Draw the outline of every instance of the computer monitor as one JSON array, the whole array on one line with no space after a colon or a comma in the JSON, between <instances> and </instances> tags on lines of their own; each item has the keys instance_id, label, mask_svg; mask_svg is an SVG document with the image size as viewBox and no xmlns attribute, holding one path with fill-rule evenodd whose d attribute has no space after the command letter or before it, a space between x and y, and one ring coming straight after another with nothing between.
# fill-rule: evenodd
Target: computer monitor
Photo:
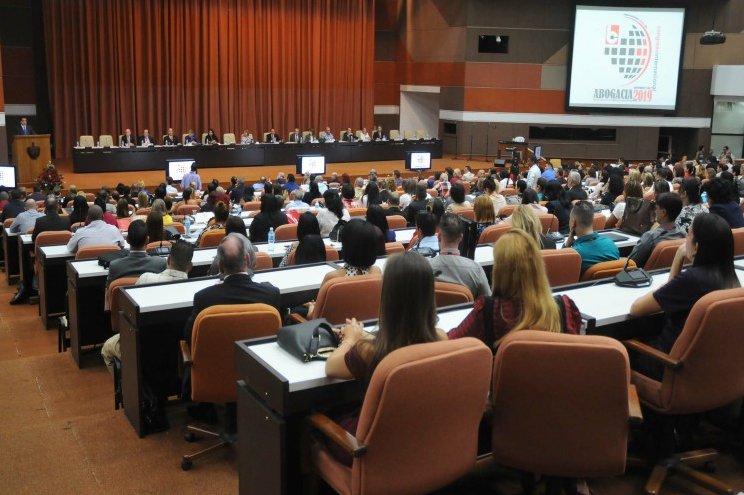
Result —
<instances>
[{"instance_id":1,"label":"computer monitor","mask_svg":"<svg viewBox=\"0 0 744 495\"><path fill-rule=\"evenodd\" d=\"M174 182L180 183L184 175L191 171L191 166L195 163L194 159L183 158L185 159L168 159L165 172L167 177L171 177Z\"/></svg>"},{"instance_id":2,"label":"computer monitor","mask_svg":"<svg viewBox=\"0 0 744 495\"><path fill-rule=\"evenodd\" d=\"M311 175L324 175L326 172L326 163L324 155L297 155L296 172L303 175L308 173Z\"/></svg>"},{"instance_id":3,"label":"computer monitor","mask_svg":"<svg viewBox=\"0 0 744 495\"><path fill-rule=\"evenodd\" d=\"M407 152L405 168L409 170L429 170L431 167L431 152Z\"/></svg>"},{"instance_id":4,"label":"computer monitor","mask_svg":"<svg viewBox=\"0 0 744 495\"><path fill-rule=\"evenodd\" d=\"M14 165L0 165L0 188L14 189L17 184L16 169Z\"/></svg>"}]
</instances>

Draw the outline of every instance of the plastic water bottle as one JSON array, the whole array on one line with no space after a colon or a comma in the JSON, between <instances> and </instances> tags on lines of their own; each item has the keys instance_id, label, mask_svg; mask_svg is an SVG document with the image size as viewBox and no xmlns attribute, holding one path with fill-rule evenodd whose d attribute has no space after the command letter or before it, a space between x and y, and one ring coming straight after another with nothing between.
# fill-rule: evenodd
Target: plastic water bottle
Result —
<instances>
[{"instance_id":1,"label":"plastic water bottle","mask_svg":"<svg viewBox=\"0 0 744 495\"><path fill-rule=\"evenodd\" d=\"M191 222L190 217L186 216L184 219L185 235L185 237L190 237L190 232Z\"/></svg>"},{"instance_id":2,"label":"plastic water bottle","mask_svg":"<svg viewBox=\"0 0 744 495\"><path fill-rule=\"evenodd\" d=\"M268 250L269 252L273 252L275 247L275 235L273 227L270 227L270 229L268 233Z\"/></svg>"},{"instance_id":3,"label":"plastic water bottle","mask_svg":"<svg viewBox=\"0 0 744 495\"><path fill-rule=\"evenodd\" d=\"M708 201L708 195L706 191L703 191L701 195L701 200L703 204L707 205Z\"/></svg>"}]
</instances>

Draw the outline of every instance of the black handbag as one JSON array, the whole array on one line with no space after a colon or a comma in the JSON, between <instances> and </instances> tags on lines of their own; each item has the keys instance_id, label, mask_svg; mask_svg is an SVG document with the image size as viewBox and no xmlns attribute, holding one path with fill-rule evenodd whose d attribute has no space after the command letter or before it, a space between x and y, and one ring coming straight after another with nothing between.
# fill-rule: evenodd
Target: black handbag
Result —
<instances>
[{"instance_id":1,"label":"black handbag","mask_svg":"<svg viewBox=\"0 0 744 495\"><path fill-rule=\"evenodd\" d=\"M277 332L277 342L280 347L302 361L307 362L317 360L327 360L328 356L338 347L338 339L327 319L315 319L303 323L281 327Z\"/></svg>"}]
</instances>

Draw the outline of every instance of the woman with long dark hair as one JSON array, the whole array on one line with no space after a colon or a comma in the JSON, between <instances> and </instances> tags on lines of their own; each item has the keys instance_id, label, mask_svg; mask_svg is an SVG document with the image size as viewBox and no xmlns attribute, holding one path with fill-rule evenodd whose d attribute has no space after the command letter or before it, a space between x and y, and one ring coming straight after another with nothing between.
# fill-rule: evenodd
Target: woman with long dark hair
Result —
<instances>
[{"instance_id":1,"label":"woman with long dark hair","mask_svg":"<svg viewBox=\"0 0 744 495\"><path fill-rule=\"evenodd\" d=\"M373 205L381 205L380 193L380 189L376 181L370 181L367 185L362 198L361 197L361 202L362 206L368 208Z\"/></svg>"},{"instance_id":2,"label":"woman with long dark hair","mask_svg":"<svg viewBox=\"0 0 744 495\"><path fill-rule=\"evenodd\" d=\"M251 242L266 242L268 239L268 235L270 228L276 229L281 225L287 224L288 220L285 214L281 210L284 201L281 198L271 194L264 194L261 199L261 204L260 211L253 220L249 228L250 238Z\"/></svg>"},{"instance_id":3,"label":"woman with long dark hair","mask_svg":"<svg viewBox=\"0 0 744 495\"><path fill-rule=\"evenodd\" d=\"M367 221L379 228L385 238L386 242L395 242L396 236L395 231L390 229L387 220L384 209L378 205L373 205L367 208L366 217Z\"/></svg>"},{"instance_id":4,"label":"woman with long dark hair","mask_svg":"<svg viewBox=\"0 0 744 495\"><path fill-rule=\"evenodd\" d=\"M555 181L549 181L545 188L545 197L548 202L546 206L548 213L556 216L559 223L558 229L561 234L569 234L569 220L571 208L571 204L565 191L559 182Z\"/></svg>"},{"instance_id":5,"label":"woman with long dark hair","mask_svg":"<svg viewBox=\"0 0 744 495\"><path fill-rule=\"evenodd\" d=\"M684 243L678 248L669 273L668 281L658 289L639 298L631 305L630 316L636 317L665 312L664 324L660 334L647 343L663 352L669 353L681 331L692 308L699 299L711 291L741 287L733 265L734 251L734 241L731 229L725 220L713 213L701 213L695 217L689 229ZM655 361L642 358L637 359L634 367L647 376L660 379L663 371L662 367ZM683 265L692 261L692 266L683 270Z\"/></svg>"},{"instance_id":6,"label":"woman with long dark hair","mask_svg":"<svg viewBox=\"0 0 744 495\"><path fill-rule=\"evenodd\" d=\"M299 265L326 261L326 248L321 236L316 234L307 234L299 242L295 251L295 265Z\"/></svg>"},{"instance_id":7,"label":"woman with long dark hair","mask_svg":"<svg viewBox=\"0 0 744 495\"><path fill-rule=\"evenodd\" d=\"M319 189L318 183L314 181L310 181L309 186L309 190L302 199L306 204L312 205L312 200L323 197L322 196Z\"/></svg>"},{"instance_id":8,"label":"woman with long dark hair","mask_svg":"<svg viewBox=\"0 0 744 495\"><path fill-rule=\"evenodd\" d=\"M85 222L87 217L89 207L85 196L79 195L73 199L72 212L70 213L69 220L71 226L77 223L81 222Z\"/></svg>"},{"instance_id":9,"label":"woman with long dark hair","mask_svg":"<svg viewBox=\"0 0 744 495\"><path fill-rule=\"evenodd\" d=\"M313 213L306 211L299 217L297 225L297 241L287 246L286 253L284 257L280 263L280 267L286 266L290 259L291 253L295 251L304 238L309 235L315 235L320 236L320 229L318 221L316 217Z\"/></svg>"}]
</instances>

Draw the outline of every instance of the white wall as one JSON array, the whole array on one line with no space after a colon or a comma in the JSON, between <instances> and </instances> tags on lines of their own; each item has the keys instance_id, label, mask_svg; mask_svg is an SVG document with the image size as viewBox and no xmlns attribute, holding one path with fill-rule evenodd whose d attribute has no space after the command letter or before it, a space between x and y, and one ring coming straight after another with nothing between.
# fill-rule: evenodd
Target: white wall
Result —
<instances>
[{"instance_id":1,"label":"white wall","mask_svg":"<svg viewBox=\"0 0 744 495\"><path fill-rule=\"evenodd\" d=\"M401 91L400 96L400 125L399 129L402 137L405 130L415 131L421 129L425 130L430 137L438 137L439 121L439 93L423 92Z\"/></svg>"}]
</instances>

